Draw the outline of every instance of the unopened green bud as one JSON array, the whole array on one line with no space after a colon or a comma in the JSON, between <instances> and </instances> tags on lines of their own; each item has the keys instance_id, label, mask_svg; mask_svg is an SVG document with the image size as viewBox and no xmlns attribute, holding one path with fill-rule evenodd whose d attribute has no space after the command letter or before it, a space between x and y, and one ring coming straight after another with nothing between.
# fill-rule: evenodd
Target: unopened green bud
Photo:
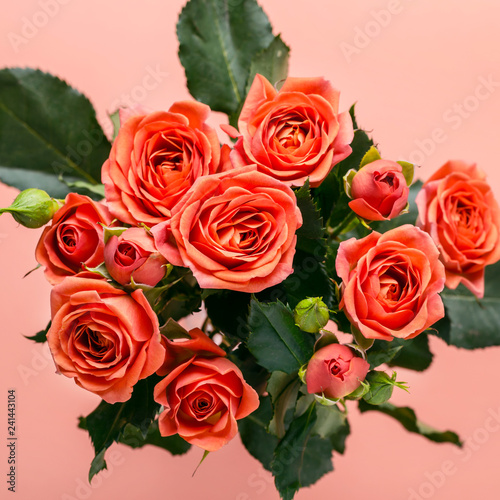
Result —
<instances>
[{"instance_id":1,"label":"unopened green bud","mask_svg":"<svg viewBox=\"0 0 500 500\"><path fill-rule=\"evenodd\" d=\"M320 297L315 297L309 298L303 300L298 303L294 311L294 320L296 325L302 330L311 333L317 333L326 325L329 320L329 310L325 303L321 299Z\"/></svg>"},{"instance_id":2,"label":"unopened green bud","mask_svg":"<svg viewBox=\"0 0 500 500\"><path fill-rule=\"evenodd\" d=\"M0 214L5 213L10 213L17 222L22 225L29 228L38 228L46 224L51 220L55 213L62 205L61 201L51 198L45 191L35 188L31 188L23 191L17 196L11 206L6 208L0 209Z\"/></svg>"},{"instance_id":3,"label":"unopened green bud","mask_svg":"<svg viewBox=\"0 0 500 500\"><path fill-rule=\"evenodd\" d=\"M369 383L370 387L369 391L363 395L363 399L368 403L374 405L378 405L384 403L389 400L392 395L395 386L407 391L408 388L405 382L398 382L396 379L396 372L393 372L391 377L383 371L372 371L367 374L366 381Z\"/></svg>"}]
</instances>

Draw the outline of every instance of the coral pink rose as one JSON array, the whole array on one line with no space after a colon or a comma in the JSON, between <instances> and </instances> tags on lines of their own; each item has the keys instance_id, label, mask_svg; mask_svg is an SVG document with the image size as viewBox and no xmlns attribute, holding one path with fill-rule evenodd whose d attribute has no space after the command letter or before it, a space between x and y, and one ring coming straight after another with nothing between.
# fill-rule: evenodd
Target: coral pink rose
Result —
<instances>
[{"instance_id":1,"label":"coral pink rose","mask_svg":"<svg viewBox=\"0 0 500 500\"><path fill-rule=\"evenodd\" d=\"M171 264L190 268L202 288L225 289L253 293L278 284L293 272L292 264L296 240L295 232L302 225L302 218L293 191L282 183L258 171L255 166L247 166L218 174L199 178L190 191L174 209L170 220L152 228L157 248Z\"/></svg>"},{"instance_id":2,"label":"coral pink rose","mask_svg":"<svg viewBox=\"0 0 500 500\"><path fill-rule=\"evenodd\" d=\"M349 203L349 207L359 216L367 220L374 221L388 220L398 216L407 205L409 190L401 165L393 161L380 159L369 163L361 168L353 177L350 192L352 199Z\"/></svg>"},{"instance_id":3,"label":"coral pink rose","mask_svg":"<svg viewBox=\"0 0 500 500\"><path fill-rule=\"evenodd\" d=\"M111 224L113 217L103 203L95 202L86 196L71 193L66 196L65 204L55 213L50 226L45 227L36 249L36 260L45 267L45 275L50 283L55 284L61 281L67 276L75 275L87 267L95 267L103 262L103 253L104 245L102 224L107 225Z\"/></svg>"},{"instance_id":4,"label":"coral pink rose","mask_svg":"<svg viewBox=\"0 0 500 500\"><path fill-rule=\"evenodd\" d=\"M162 436L169 436L177 433L188 442L209 451L216 451L232 439L238 432L237 420L247 416L259 407L259 399L257 393L246 383L240 370L230 361L223 357L207 357L193 356L175 368L154 388L154 399L166 409L159 415L159 431Z\"/></svg>"},{"instance_id":5,"label":"coral pink rose","mask_svg":"<svg viewBox=\"0 0 500 500\"><path fill-rule=\"evenodd\" d=\"M453 289L462 283L480 299L484 294L484 267L500 260L500 211L490 186L485 180L485 174L473 164L469 164L456 160L447 162L425 182L416 199L419 213L417 225L430 234L440 251L440 257L446 268L446 286Z\"/></svg>"},{"instance_id":6,"label":"coral pink rose","mask_svg":"<svg viewBox=\"0 0 500 500\"><path fill-rule=\"evenodd\" d=\"M133 386L140 380L152 375L164 362L165 350L161 343L158 320L141 290L136 290L130 295L104 281L74 277L69 277L52 289L51 298L52 323L47 335L48 343L58 371L64 375L73 378L78 385L98 395L110 404L127 401L131 397Z\"/></svg>"},{"instance_id":7,"label":"coral pink rose","mask_svg":"<svg viewBox=\"0 0 500 500\"><path fill-rule=\"evenodd\" d=\"M356 356L353 350L345 345L335 344L330 344L315 352L308 364L306 374L307 391L311 394L323 395L328 398L333 399L337 399L342 398L348 395L358 388L367 375L369 368L369 363L360 357Z\"/></svg>"},{"instance_id":8,"label":"coral pink rose","mask_svg":"<svg viewBox=\"0 0 500 500\"><path fill-rule=\"evenodd\" d=\"M156 250L153 237L147 234L146 229L134 227L126 230L118 236L114 235L110 237L105 246L104 251L104 261L107 269L111 277L120 284L124 286L131 284L131 280L138 284L144 284L154 287L165 276L167 260Z\"/></svg>"},{"instance_id":9,"label":"coral pink rose","mask_svg":"<svg viewBox=\"0 0 500 500\"><path fill-rule=\"evenodd\" d=\"M439 292L443 290L445 278L444 267L439 260L439 253L433 241L427 233L411 225L404 225L382 234L375 232L359 240L352 238L340 244L336 262L337 275L343 280L341 307L351 323L365 338L391 340L393 337L409 339L414 337L429 327L444 316L444 308Z\"/></svg>"},{"instance_id":10,"label":"coral pink rose","mask_svg":"<svg viewBox=\"0 0 500 500\"><path fill-rule=\"evenodd\" d=\"M167 112L157 112L147 115L132 116L123 124L113 145L109 159L103 164L102 175L106 197L111 212L121 221L133 225L143 222L150 226L169 218L174 207L198 177L214 173L218 168L220 157L220 145L215 131L205 123L210 111L209 106L193 101L176 102Z\"/></svg>"},{"instance_id":11,"label":"coral pink rose","mask_svg":"<svg viewBox=\"0 0 500 500\"><path fill-rule=\"evenodd\" d=\"M308 177L312 187L318 186L337 163L346 158L352 151L350 145L353 138L353 127L349 112L338 113L339 101L339 92L324 78L287 78L278 93L266 78L257 74L250 89L239 117L238 126L241 135L232 154L236 165L256 163L261 171L291 186L302 186Z\"/></svg>"}]
</instances>

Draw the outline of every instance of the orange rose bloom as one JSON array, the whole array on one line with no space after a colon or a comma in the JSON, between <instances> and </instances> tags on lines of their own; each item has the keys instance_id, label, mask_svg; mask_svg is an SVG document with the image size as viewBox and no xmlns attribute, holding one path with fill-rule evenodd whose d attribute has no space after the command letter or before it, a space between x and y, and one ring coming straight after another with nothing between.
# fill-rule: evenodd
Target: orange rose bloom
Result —
<instances>
[{"instance_id":1,"label":"orange rose bloom","mask_svg":"<svg viewBox=\"0 0 500 500\"><path fill-rule=\"evenodd\" d=\"M486 175L475 165L456 160L447 162L425 182L416 199L419 213L417 225L430 234L440 251L440 257L446 268L446 286L454 290L461 282L480 299L484 294L484 267L500 260L500 210L490 186L485 180Z\"/></svg>"},{"instance_id":2,"label":"orange rose bloom","mask_svg":"<svg viewBox=\"0 0 500 500\"><path fill-rule=\"evenodd\" d=\"M247 96L238 121L238 127L241 134L232 154L236 165L256 163L261 171L291 186L302 186L308 177L312 187L318 186L336 164L347 157L352 151L350 145L353 138L353 127L349 112L338 113L339 93L329 82L322 78L287 78L278 93L266 78L257 74Z\"/></svg>"},{"instance_id":3,"label":"orange rose bloom","mask_svg":"<svg viewBox=\"0 0 500 500\"><path fill-rule=\"evenodd\" d=\"M295 253L296 231L302 224L302 217L292 190L282 183L258 171L254 165L243 168L235 168L219 174L199 178L188 193L175 208L169 221L156 225L152 230L157 249L172 265L189 267L202 288L224 289L254 293L279 283L293 272L292 262Z\"/></svg>"},{"instance_id":4,"label":"orange rose bloom","mask_svg":"<svg viewBox=\"0 0 500 500\"><path fill-rule=\"evenodd\" d=\"M237 420L245 417L257 409L259 405L259 398L253 388L246 383L240 370L230 361L224 357L224 351L217 347L200 329L194 329L189 332L193 339L179 339L168 341L170 352L166 359L177 360L178 365L171 367L167 376L154 387L154 399L166 409L159 416L159 430L162 437L178 434L188 442L209 451L215 451L231 440L238 432ZM185 357L181 350L185 347Z\"/></svg>"},{"instance_id":5,"label":"orange rose bloom","mask_svg":"<svg viewBox=\"0 0 500 500\"><path fill-rule=\"evenodd\" d=\"M415 337L444 316L444 307L439 292L443 290L445 278L444 268L439 259L439 252L428 234L412 225L404 225L382 234L374 232L359 240L352 238L341 243L338 252L336 263L337 274L342 280L342 297L340 305L354 328L360 331L365 338L390 340L394 337L407 339Z\"/></svg>"},{"instance_id":6,"label":"orange rose bloom","mask_svg":"<svg viewBox=\"0 0 500 500\"><path fill-rule=\"evenodd\" d=\"M73 378L78 385L98 395L110 404L127 401L131 396L133 387L138 381L151 375L162 366L165 356L165 349L161 343L158 320L141 290L136 290L130 295L104 281L79 277L69 277L53 288L51 296L52 324L47 334L48 344L58 371L64 375Z\"/></svg>"},{"instance_id":7,"label":"orange rose bloom","mask_svg":"<svg viewBox=\"0 0 500 500\"><path fill-rule=\"evenodd\" d=\"M168 112L157 112L147 115L132 116L123 124L113 145L109 158L104 164L102 170L102 181L105 186L105 193L109 208L115 217L128 224L135 225L142 222L150 226L170 218L172 209L198 177L216 172L220 158L220 145L215 131L205 123L210 111L209 106L193 101L182 101L172 105Z\"/></svg>"}]
</instances>

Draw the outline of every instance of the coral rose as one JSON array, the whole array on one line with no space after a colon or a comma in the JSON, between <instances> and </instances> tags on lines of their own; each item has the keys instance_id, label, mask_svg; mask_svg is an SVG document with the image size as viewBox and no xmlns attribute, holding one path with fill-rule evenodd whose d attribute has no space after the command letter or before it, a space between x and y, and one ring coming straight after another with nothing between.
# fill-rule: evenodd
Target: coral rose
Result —
<instances>
[{"instance_id":1,"label":"coral rose","mask_svg":"<svg viewBox=\"0 0 500 500\"><path fill-rule=\"evenodd\" d=\"M363 166L353 177L350 189L351 200L348 206L359 216L367 220L374 221L388 220L398 216L407 205L409 190L401 165L393 161L380 159Z\"/></svg>"},{"instance_id":2,"label":"coral rose","mask_svg":"<svg viewBox=\"0 0 500 500\"><path fill-rule=\"evenodd\" d=\"M453 289L462 283L480 299L484 294L484 267L500 260L500 211L490 186L485 180L486 175L475 165L456 160L447 162L425 182L416 199L419 213L417 225L430 234L440 251L440 257L446 268L446 286Z\"/></svg>"},{"instance_id":3,"label":"coral rose","mask_svg":"<svg viewBox=\"0 0 500 500\"><path fill-rule=\"evenodd\" d=\"M134 227L127 229L118 236L116 235L111 236L107 242L104 249L104 261L107 269L111 277L120 284L124 286L130 285L132 280L138 284L143 284L154 287L165 276L167 260L156 250L153 237L147 234L146 230L142 228Z\"/></svg>"},{"instance_id":4,"label":"coral rose","mask_svg":"<svg viewBox=\"0 0 500 500\"><path fill-rule=\"evenodd\" d=\"M353 350L347 346L338 344L329 344L315 352L308 364L306 374L307 391L311 394L323 395L328 398L333 399L337 399L342 398L348 395L358 388L367 375L370 366L368 362L360 357L356 356Z\"/></svg>"},{"instance_id":5,"label":"coral rose","mask_svg":"<svg viewBox=\"0 0 500 500\"><path fill-rule=\"evenodd\" d=\"M279 283L293 272L292 264L296 240L295 232L302 223L302 217L293 191L282 183L258 171L255 166L247 166L218 174L199 178L188 193L174 209L170 220L152 228L157 248L172 265L189 267L202 288L224 289L254 293Z\"/></svg>"},{"instance_id":6,"label":"coral rose","mask_svg":"<svg viewBox=\"0 0 500 500\"><path fill-rule=\"evenodd\" d=\"M445 278L444 267L439 260L439 253L434 243L428 234L412 225L404 225L382 234L375 232L359 240L352 238L340 244L336 261L337 274L342 280L342 297L340 305L351 323L365 338L390 340L394 337L408 339L414 337L429 327L444 316L444 308L439 292L443 290Z\"/></svg>"},{"instance_id":7,"label":"coral rose","mask_svg":"<svg viewBox=\"0 0 500 500\"><path fill-rule=\"evenodd\" d=\"M259 399L257 393L246 383L240 370L230 361L223 357L210 358L194 356L175 368L160 382L155 386L154 393L155 401L164 406L165 410L159 416L159 431L162 436L169 436L177 433L188 442L209 451L215 451L231 440L238 432L237 420L246 417L259 407Z\"/></svg>"},{"instance_id":8,"label":"coral rose","mask_svg":"<svg viewBox=\"0 0 500 500\"><path fill-rule=\"evenodd\" d=\"M348 112L338 113L339 101L339 92L324 78L287 78L278 93L266 78L257 74L248 93L239 118L238 127L241 134L232 154L236 165L256 163L261 171L291 186L302 186L308 177L311 187L317 187L336 164L347 157L352 151L350 145L353 138L353 124Z\"/></svg>"},{"instance_id":9,"label":"coral rose","mask_svg":"<svg viewBox=\"0 0 500 500\"><path fill-rule=\"evenodd\" d=\"M69 277L52 289L51 298L52 322L47 335L48 343L58 371L68 377L72 377L78 385L98 395L109 403L124 402L130 398L134 385L140 380L152 375L164 363L165 349L161 343L158 320L141 290L136 290L130 295L104 281L77 277Z\"/></svg>"},{"instance_id":10,"label":"coral rose","mask_svg":"<svg viewBox=\"0 0 500 500\"><path fill-rule=\"evenodd\" d=\"M46 226L37 245L35 256L38 262L45 267L45 276L52 285L58 283L68 276L74 275L88 267L95 267L103 262L103 253L104 245L102 224L107 225L111 224L113 218L104 204L92 200L86 196L71 193L66 196L64 205L55 213L50 226Z\"/></svg>"},{"instance_id":11,"label":"coral rose","mask_svg":"<svg viewBox=\"0 0 500 500\"><path fill-rule=\"evenodd\" d=\"M110 211L121 221L133 225L143 222L150 226L169 218L174 207L198 177L216 172L220 158L220 145L215 131L205 123L210 111L209 106L193 101L182 101L172 105L168 112L157 112L147 115L131 116L121 127L112 148L109 159L104 163L102 170L102 178Z\"/></svg>"}]
</instances>

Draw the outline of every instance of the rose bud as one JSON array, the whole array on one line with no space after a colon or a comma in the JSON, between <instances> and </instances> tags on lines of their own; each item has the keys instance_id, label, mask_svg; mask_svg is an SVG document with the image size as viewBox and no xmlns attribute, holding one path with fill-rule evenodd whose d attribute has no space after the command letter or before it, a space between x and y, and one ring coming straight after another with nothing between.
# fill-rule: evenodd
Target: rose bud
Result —
<instances>
[{"instance_id":1,"label":"rose bud","mask_svg":"<svg viewBox=\"0 0 500 500\"><path fill-rule=\"evenodd\" d=\"M44 191L36 188L31 188L23 191L17 196L12 204L6 208L0 209L0 214L9 212L18 223L28 228L37 228L41 227L49 222L63 203L51 197Z\"/></svg>"},{"instance_id":2,"label":"rose bud","mask_svg":"<svg viewBox=\"0 0 500 500\"><path fill-rule=\"evenodd\" d=\"M396 379L396 372L393 372L392 376L387 375L384 371L376 371L374 370L367 374L366 380L369 384L369 388L363 396L363 399L368 403L372 405L379 405L384 403L390 399L392 395L394 387L398 387L404 390L408 391L408 387L405 382L398 382Z\"/></svg>"},{"instance_id":3,"label":"rose bud","mask_svg":"<svg viewBox=\"0 0 500 500\"><path fill-rule=\"evenodd\" d=\"M316 333L328 323L329 319L329 310L325 303L318 297L314 297L305 299L299 302L295 308L294 313L294 320L296 325L303 331L311 333Z\"/></svg>"},{"instance_id":4,"label":"rose bud","mask_svg":"<svg viewBox=\"0 0 500 500\"><path fill-rule=\"evenodd\" d=\"M165 276L167 260L158 252L155 246L153 237L147 234L146 230L142 228L134 227L125 230L120 236L112 235L105 245L104 252L104 261L107 269L111 277L120 284L124 286L128 285L132 282L148 285L153 287Z\"/></svg>"},{"instance_id":5,"label":"rose bud","mask_svg":"<svg viewBox=\"0 0 500 500\"><path fill-rule=\"evenodd\" d=\"M331 399L337 399L345 397L357 389L365 378L369 369L369 363L360 357L356 356L354 350L345 345L335 344L330 344L315 352L308 364L306 375L307 392L324 396Z\"/></svg>"},{"instance_id":6,"label":"rose bud","mask_svg":"<svg viewBox=\"0 0 500 500\"><path fill-rule=\"evenodd\" d=\"M361 218L372 221L389 220L399 215L407 206L409 190L402 166L394 161L380 159L365 165L353 176L350 187L350 195L352 199L348 206Z\"/></svg>"}]
</instances>

